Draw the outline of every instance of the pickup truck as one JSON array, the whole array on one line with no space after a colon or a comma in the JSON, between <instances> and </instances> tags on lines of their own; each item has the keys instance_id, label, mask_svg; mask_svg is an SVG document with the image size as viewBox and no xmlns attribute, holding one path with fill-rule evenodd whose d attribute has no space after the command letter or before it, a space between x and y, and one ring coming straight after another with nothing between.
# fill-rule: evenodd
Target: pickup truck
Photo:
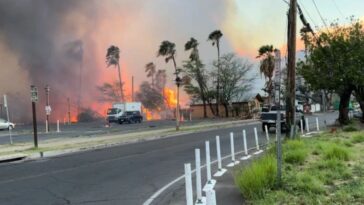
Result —
<instances>
[{"instance_id":1,"label":"pickup truck","mask_svg":"<svg viewBox=\"0 0 364 205\"><path fill-rule=\"evenodd\" d=\"M120 116L118 120L119 124L127 123L131 124L132 123L141 123L143 120L143 118L139 111L129 111L125 112Z\"/></svg>"},{"instance_id":2,"label":"pickup truck","mask_svg":"<svg viewBox=\"0 0 364 205\"><path fill-rule=\"evenodd\" d=\"M268 132L271 127L276 127L277 113L277 108L274 106L272 106L271 109L263 109L263 111L261 113L262 130L265 131L265 127L267 124ZM303 122L303 128L305 128L305 122L303 112L299 110L296 110L296 120L295 124L299 126L300 127L301 125L300 120L304 121ZM286 130L287 126L286 125L286 114L285 110L281 109L280 108L281 116L281 126L282 130Z\"/></svg>"}]
</instances>

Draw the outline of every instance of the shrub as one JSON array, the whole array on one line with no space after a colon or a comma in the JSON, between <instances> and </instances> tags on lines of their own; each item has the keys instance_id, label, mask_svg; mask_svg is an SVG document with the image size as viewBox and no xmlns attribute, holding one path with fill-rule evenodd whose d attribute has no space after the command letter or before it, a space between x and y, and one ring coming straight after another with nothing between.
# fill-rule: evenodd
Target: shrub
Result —
<instances>
[{"instance_id":1,"label":"shrub","mask_svg":"<svg viewBox=\"0 0 364 205\"><path fill-rule=\"evenodd\" d=\"M349 152L345 148L337 146L338 145L329 145L325 150L325 158L328 159L335 159L348 161L349 159Z\"/></svg>"},{"instance_id":2,"label":"shrub","mask_svg":"<svg viewBox=\"0 0 364 205\"><path fill-rule=\"evenodd\" d=\"M358 130L355 126L351 125L349 125L345 127L344 126L343 131L347 132L351 132L358 131Z\"/></svg>"},{"instance_id":3,"label":"shrub","mask_svg":"<svg viewBox=\"0 0 364 205\"><path fill-rule=\"evenodd\" d=\"M253 162L248 166L239 171L235 177L235 182L239 188L242 194L248 199L260 199L264 197L266 191L274 187L276 176L276 158L272 155L266 155L261 158Z\"/></svg>"},{"instance_id":4,"label":"shrub","mask_svg":"<svg viewBox=\"0 0 364 205\"><path fill-rule=\"evenodd\" d=\"M299 140L289 140L291 141L287 141L284 145L284 158L285 162L293 164L303 164L308 154L308 152L303 141Z\"/></svg>"},{"instance_id":5,"label":"shrub","mask_svg":"<svg viewBox=\"0 0 364 205\"><path fill-rule=\"evenodd\" d=\"M352 142L355 143L360 143L364 142L364 135L362 134L356 134L358 135L354 135L352 139Z\"/></svg>"},{"instance_id":6,"label":"shrub","mask_svg":"<svg viewBox=\"0 0 364 205\"><path fill-rule=\"evenodd\" d=\"M296 150L286 150L286 152L284 158L285 162L292 164L303 164L307 156L307 151L304 149L300 149Z\"/></svg>"}]
</instances>

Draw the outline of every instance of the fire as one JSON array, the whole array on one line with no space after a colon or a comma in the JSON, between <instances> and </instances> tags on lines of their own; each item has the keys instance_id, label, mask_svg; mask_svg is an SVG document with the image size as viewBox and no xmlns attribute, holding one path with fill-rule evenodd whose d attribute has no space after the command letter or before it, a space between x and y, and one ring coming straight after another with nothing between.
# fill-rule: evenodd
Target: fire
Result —
<instances>
[{"instance_id":1,"label":"fire","mask_svg":"<svg viewBox=\"0 0 364 205\"><path fill-rule=\"evenodd\" d=\"M176 108L177 106L177 100L175 92L172 89L168 88L164 88L164 94L165 102L168 108Z\"/></svg>"}]
</instances>

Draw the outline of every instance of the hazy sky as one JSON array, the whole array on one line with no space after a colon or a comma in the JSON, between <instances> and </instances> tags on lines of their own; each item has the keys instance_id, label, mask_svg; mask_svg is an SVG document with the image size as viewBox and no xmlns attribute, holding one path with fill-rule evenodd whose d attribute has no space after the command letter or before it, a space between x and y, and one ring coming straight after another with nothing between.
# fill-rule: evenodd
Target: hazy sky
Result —
<instances>
[{"instance_id":1,"label":"hazy sky","mask_svg":"<svg viewBox=\"0 0 364 205\"><path fill-rule=\"evenodd\" d=\"M284 48L286 43L287 23L287 15L288 5L282 0L137 0L7 0L0 0L0 68L2 73L0 77L0 93L14 93L29 95L29 85L33 83L43 87L47 83L64 96L72 95L78 82L78 63L64 54L65 46L80 41L83 46L83 80L85 89L83 99L89 103L95 99L95 86L103 83L117 80L117 70L105 67L105 50L111 45L117 45L121 50L121 62L123 77L126 83L126 89L130 90L130 79L134 74L137 87L145 78L144 65L152 61L156 63L158 69L168 69L169 85L173 89L172 63L166 64L162 58L157 58L156 53L161 41L168 40L177 44L177 62L180 66L182 61L187 59L188 55L183 48L186 41L192 36L200 42L200 55L205 64L210 67L212 60L216 59L216 50L207 39L208 33L219 28L224 34L221 41L221 53L236 52L242 57L249 58L255 65L252 74L257 72L258 61L254 58L260 45L271 44L278 48ZM336 19L340 19L341 24L347 22L346 18L353 15L358 18L364 17L364 0L315 0L323 18L328 24ZM317 12L312 0L298 0L307 19L312 26L322 28L323 22ZM258 93L264 84L264 80L258 78L253 91ZM297 31L302 26L299 21Z\"/></svg>"}]
</instances>

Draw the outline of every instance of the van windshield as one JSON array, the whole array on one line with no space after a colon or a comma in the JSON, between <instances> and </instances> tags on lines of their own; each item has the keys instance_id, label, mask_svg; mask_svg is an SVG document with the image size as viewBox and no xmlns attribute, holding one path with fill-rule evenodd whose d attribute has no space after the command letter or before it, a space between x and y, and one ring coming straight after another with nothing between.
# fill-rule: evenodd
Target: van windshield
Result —
<instances>
[{"instance_id":1,"label":"van windshield","mask_svg":"<svg viewBox=\"0 0 364 205\"><path fill-rule=\"evenodd\" d=\"M109 110L108 108L107 114L110 115L117 114L117 108L110 108Z\"/></svg>"}]
</instances>

